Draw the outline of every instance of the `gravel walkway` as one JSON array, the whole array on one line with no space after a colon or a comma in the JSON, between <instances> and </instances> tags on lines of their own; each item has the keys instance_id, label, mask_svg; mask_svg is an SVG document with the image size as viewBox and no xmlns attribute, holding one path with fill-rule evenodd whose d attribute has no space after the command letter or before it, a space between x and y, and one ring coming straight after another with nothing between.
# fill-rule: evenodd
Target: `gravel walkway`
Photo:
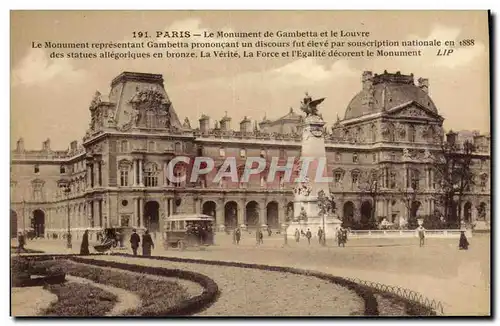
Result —
<instances>
[{"instance_id":1,"label":"gravel walkway","mask_svg":"<svg viewBox=\"0 0 500 326\"><path fill-rule=\"evenodd\" d=\"M203 316L333 316L362 315L364 310L364 301L353 292L345 288L317 278L292 274L234 267L227 267L188 263L182 263L126 257L110 256L91 257L91 258L156 267L175 268L202 273L211 278L218 284L221 294L218 300L211 306L199 314Z\"/></svg>"},{"instance_id":2,"label":"gravel walkway","mask_svg":"<svg viewBox=\"0 0 500 326\"><path fill-rule=\"evenodd\" d=\"M119 316L124 312L130 309L134 309L140 306L141 302L140 298L135 294L129 291L119 288L94 282L87 279L73 276L69 275L66 275L66 279L71 282L74 282L82 284L88 284L94 287L96 287L113 294L118 298L118 301L111 311L109 311L105 316Z\"/></svg>"},{"instance_id":3,"label":"gravel walkway","mask_svg":"<svg viewBox=\"0 0 500 326\"><path fill-rule=\"evenodd\" d=\"M54 302L58 299L56 295L47 290L44 290L42 286L38 286L34 287L12 287L11 306L11 312L13 317L29 317L36 316L49 307Z\"/></svg>"}]
</instances>

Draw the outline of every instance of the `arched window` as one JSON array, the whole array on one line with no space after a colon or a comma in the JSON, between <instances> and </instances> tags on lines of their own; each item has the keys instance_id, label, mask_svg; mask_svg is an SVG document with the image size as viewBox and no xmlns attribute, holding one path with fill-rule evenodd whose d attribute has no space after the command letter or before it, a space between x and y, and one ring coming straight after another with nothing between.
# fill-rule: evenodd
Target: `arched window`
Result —
<instances>
[{"instance_id":1,"label":"arched window","mask_svg":"<svg viewBox=\"0 0 500 326\"><path fill-rule=\"evenodd\" d=\"M155 112L152 110L148 110L146 113L146 127L149 128L155 128L156 126Z\"/></svg>"},{"instance_id":2,"label":"arched window","mask_svg":"<svg viewBox=\"0 0 500 326\"><path fill-rule=\"evenodd\" d=\"M157 187L158 185L158 167L156 163L150 162L145 165L144 172L144 183L146 187Z\"/></svg>"},{"instance_id":3,"label":"arched window","mask_svg":"<svg viewBox=\"0 0 500 326\"><path fill-rule=\"evenodd\" d=\"M354 188L358 186L359 182L360 171L358 170L353 170L351 173L352 183L352 187Z\"/></svg>"},{"instance_id":4,"label":"arched window","mask_svg":"<svg viewBox=\"0 0 500 326\"><path fill-rule=\"evenodd\" d=\"M120 182L120 186L124 186L124 187L129 185L129 175L130 167L131 165L129 161L125 161L125 160L119 163Z\"/></svg>"},{"instance_id":5,"label":"arched window","mask_svg":"<svg viewBox=\"0 0 500 326\"><path fill-rule=\"evenodd\" d=\"M121 140L120 148L120 152L123 153L127 153L128 151L128 142L127 140L123 140L122 142Z\"/></svg>"},{"instance_id":6,"label":"arched window","mask_svg":"<svg viewBox=\"0 0 500 326\"><path fill-rule=\"evenodd\" d=\"M412 143L416 142L416 131L415 126L411 125L410 124L408 131L409 142L413 142Z\"/></svg>"},{"instance_id":7,"label":"arched window","mask_svg":"<svg viewBox=\"0 0 500 326\"><path fill-rule=\"evenodd\" d=\"M412 189L417 190L419 189L420 185L420 171L416 169L411 169L410 172L411 184L410 184Z\"/></svg>"}]
</instances>

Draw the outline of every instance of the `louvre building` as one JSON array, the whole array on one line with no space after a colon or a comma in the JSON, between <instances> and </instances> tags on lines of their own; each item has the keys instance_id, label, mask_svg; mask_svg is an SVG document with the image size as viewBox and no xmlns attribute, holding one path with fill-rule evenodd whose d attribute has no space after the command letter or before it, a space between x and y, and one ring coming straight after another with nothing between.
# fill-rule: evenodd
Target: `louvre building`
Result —
<instances>
[{"instance_id":1,"label":"louvre building","mask_svg":"<svg viewBox=\"0 0 500 326\"><path fill-rule=\"evenodd\" d=\"M124 72L111 81L109 95L97 92L90 102L90 125L81 142L72 141L68 150L53 149L49 139L43 141L41 149L26 149L21 138L11 156L11 234L32 228L37 235L53 238L62 236L70 226L74 240L80 238L84 230L96 231L105 227L130 226L157 232L163 229L164 220L173 214L202 213L214 216L218 228L244 225L249 228L266 225L276 230L293 215L293 183L283 182L282 176L271 182L258 175L245 183L226 180L212 182L216 171L195 183L185 182L173 183L166 177L167 165L173 158L180 155L189 157L206 156L213 158L217 167L228 157L235 157L239 166L243 166L247 157L262 157L269 161L276 156L284 165L288 157L300 157L302 112L293 109L283 110L281 117L264 117L262 121L234 121L229 113L222 117L201 116L195 123L182 118L167 94L162 75L130 72ZM474 143L474 185L467 189L459 209L453 207L455 218L473 224L478 228L490 228L490 136L474 132L445 132L442 127L444 119L429 95L429 80L422 78L415 80L414 75L363 72L359 89L346 108L344 117L329 122L325 140L329 174L332 178L330 189L334 196L336 214L345 221L351 221L353 226L363 227L374 213L378 221L384 218L397 224L413 216L426 216L442 209L435 199L440 186L433 168L433 153L439 150L442 140L461 143L467 139ZM416 191L410 207L401 193L410 187ZM188 164L176 164L174 174L181 175L189 169Z\"/></svg>"}]
</instances>

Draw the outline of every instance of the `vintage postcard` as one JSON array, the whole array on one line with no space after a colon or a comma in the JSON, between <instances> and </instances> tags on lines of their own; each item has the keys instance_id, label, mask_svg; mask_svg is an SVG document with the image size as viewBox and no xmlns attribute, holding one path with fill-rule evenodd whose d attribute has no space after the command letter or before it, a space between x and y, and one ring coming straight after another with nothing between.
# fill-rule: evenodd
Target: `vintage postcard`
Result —
<instances>
[{"instance_id":1,"label":"vintage postcard","mask_svg":"<svg viewBox=\"0 0 500 326\"><path fill-rule=\"evenodd\" d=\"M490 15L488 11L11 11L11 147L10 158L11 316L31 316L254 317L289 316L490 316L491 185L490 82Z\"/></svg>"}]
</instances>

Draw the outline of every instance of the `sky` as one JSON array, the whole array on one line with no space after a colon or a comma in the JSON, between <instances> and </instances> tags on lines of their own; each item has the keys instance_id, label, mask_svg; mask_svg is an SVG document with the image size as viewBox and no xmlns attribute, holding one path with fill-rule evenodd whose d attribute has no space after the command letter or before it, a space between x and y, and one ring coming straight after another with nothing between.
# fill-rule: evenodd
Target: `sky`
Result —
<instances>
[{"instance_id":1,"label":"sky","mask_svg":"<svg viewBox=\"0 0 500 326\"><path fill-rule=\"evenodd\" d=\"M16 11L11 14L11 146L15 146L16 140L23 136L26 149L41 149L43 141L50 137L52 149L66 149L72 140L81 141L90 121L89 103L97 89L104 94L109 93L111 80L124 71L155 73L164 75L166 90L181 121L188 117L193 127L198 126L198 120L202 113L210 116L212 125L227 112L232 118L232 127L237 128L244 116L260 122L264 116L273 119L285 115L292 106L298 113L300 103L306 91L315 98L326 97L319 110L330 125L339 115L342 119L351 98L361 90L361 73L366 70L376 73L400 71L429 79L429 92L440 113L445 119L444 129L490 131L488 15L486 11L430 11L394 12L368 11L364 12L344 11L125 11ZM370 39L385 40L455 40L474 39L474 46L456 49L451 56L437 57L435 48L423 50L423 57L327 58L310 58L171 60L166 59L128 60L49 59L49 50L31 48L32 42L131 41L133 31L157 31L155 30L226 31L319 31L328 30L367 31L371 33Z\"/></svg>"}]
</instances>

